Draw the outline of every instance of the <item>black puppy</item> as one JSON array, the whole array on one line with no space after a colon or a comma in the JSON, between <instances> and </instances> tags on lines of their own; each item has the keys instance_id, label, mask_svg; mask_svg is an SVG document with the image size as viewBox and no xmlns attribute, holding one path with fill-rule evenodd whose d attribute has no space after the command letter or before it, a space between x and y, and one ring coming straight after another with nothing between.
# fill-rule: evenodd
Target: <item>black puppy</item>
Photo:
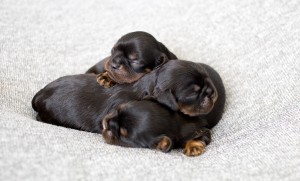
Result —
<instances>
[{"instance_id":1,"label":"black puppy","mask_svg":"<svg viewBox=\"0 0 300 181\"><path fill-rule=\"evenodd\" d=\"M179 60L168 61L166 66L161 67L158 71L158 75L156 81L156 85L149 96L154 98L154 99L170 108L174 111L179 111L189 116L207 120L207 126L205 127L211 128L216 125L221 118L223 113L226 98L224 85L220 76L213 68L205 64Z\"/></svg>"},{"instance_id":2,"label":"black puppy","mask_svg":"<svg viewBox=\"0 0 300 181\"><path fill-rule=\"evenodd\" d=\"M196 156L202 154L206 145L210 143L211 139L211 135L210 130L204 127L207 121L199 119L195 120L180 113L176 113L156 102L148 100L144 100L142 101L133 101L120 105L118 109L105 117L102 123L104 128L102 134L106 142L110 144L128 147L146 148L157 149L166 152L170 151L173 148L185 148L184 153L188 156Z\"/></svg>"},{"instance_id":3,"label":"black puppy","mask_svg":"<svg viewBox=\"0 0 300 181\"><path fill-rule=\"evenodd\" d=\"M209 128L213 127L221 118L223 112L225 101L225 90L221 79L217 72L208 66L187 61L177 60L173 60L163 64L160 69L156 69L139 80L133 84L119 84L108 89L106 89L98 85L95 74L86 74L62 77L49 84L35 95L32 101L32 107L38 112L37 119L44 122L86 131L101 133L103 128L101 122L105 115L115 110L120 104L135 100L139 100L147 98L152 98L175 111L181 112L189 116L192 116L194 121L201 120L203 126Z\"/></svg>"},{"instance_id":4,"label":"black puppy","mask_svg":"<svg viewBox=\"0 0 300 181\"><path fill-rule=\"evenodd\" d=\"M129 33L121 37L114 46L111 51L111 56L110 56L99 62L88 70L86 73L90 73L101 74L98 78L98 82L105 87L109 87L117 83L121 84L126 83L131 83L136 81L140 78L145 74L148 73L170 59L177 59L177 57L171 52L160 42L155 39L151 34L140 31Z\"/></svg>"},{"instance_id":5,"label":"black puppy","mask_svg":"<svg viewBox=\"0 0 300 181\"><path fill-rule=\"evenodd\" d=\"M78 75L74 75L62 77L52 82L38 92L32 100L32 106L34 110L38 112L36 119L43 122L66 127L96 133L101 133L102 129L102 125L101 122L104 116L109 113L110 110L114 110L116 105L117 106L122 103L137 99L135 96L125 96L132 93L130 92L126 92L127 86L115 86L111 89L106 89L102 87L97 83L95 74L82 74Z\"/></svg>"}]
</instances>

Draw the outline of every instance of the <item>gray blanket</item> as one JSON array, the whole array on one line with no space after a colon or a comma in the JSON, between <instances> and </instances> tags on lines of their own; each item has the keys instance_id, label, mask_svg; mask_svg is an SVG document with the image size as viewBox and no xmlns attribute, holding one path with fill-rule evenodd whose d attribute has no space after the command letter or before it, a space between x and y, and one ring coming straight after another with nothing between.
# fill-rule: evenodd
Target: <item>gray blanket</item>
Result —
<instances>
[{"instance_id":1,"label":"gray blanket","mask_svg":"<svg viewBox=\"0 0 300 181\"><path fill-rule=\"evenodd\" d=\"M204 1L160 0L143 1L125 0L116 1L104 0L99 1L65 0L33 0L29 1L3 0L0 3L0 159L0 180L178 180L300 180L300 1L296 0L277 1L267 0L244 1L238 0L221 1L217 0ZM37 122L30 102L36 92L50 82L61 76L82 73L95 63L108 55L112 46L121 35L135 30L141 30L149 32L162 42L181 59L206 63L214 67L222 76L227 92L227 101L224 115L221 121L213 130L213 141L202 156L189 158L185 156L180 149L167 154L147 149L124 148L105 144L101 135L79 131Z\"/></svg>"}]
</instances>

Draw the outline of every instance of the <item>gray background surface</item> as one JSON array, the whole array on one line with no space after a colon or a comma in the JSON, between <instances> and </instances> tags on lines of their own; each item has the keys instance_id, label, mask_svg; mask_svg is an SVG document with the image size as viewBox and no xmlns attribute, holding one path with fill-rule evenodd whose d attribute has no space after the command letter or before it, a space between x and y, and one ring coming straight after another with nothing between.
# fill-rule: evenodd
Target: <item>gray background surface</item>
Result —
<instances>
[{"instance_id":1,"label":"gray background surface","mask_svg":"<svg viewBox=\"0 0 300 181\"><path fill-rule=\"evenodd\" d=\"M144 1L124 0L117 1L43 0L1 0L0 5L0 160L0 180L158 180L300 180L300 60L300 1L296 0L283 1L263 0L246 1L240 0L181 1L159 0ZM78 131L37 122L30 103L34 94L48 83L61 76L82 73L95 63L109 54L111 48L118 38L124 34L138 30L148 31L162 42L181 59L206 63L214 67L222 76L227 92L226 109L222 120L213 130L213 141L202 156L191 158L185 157L180 149L167 154L145 149L122 148L105 144L100 135Z\"/></svg>"}]
</instances>

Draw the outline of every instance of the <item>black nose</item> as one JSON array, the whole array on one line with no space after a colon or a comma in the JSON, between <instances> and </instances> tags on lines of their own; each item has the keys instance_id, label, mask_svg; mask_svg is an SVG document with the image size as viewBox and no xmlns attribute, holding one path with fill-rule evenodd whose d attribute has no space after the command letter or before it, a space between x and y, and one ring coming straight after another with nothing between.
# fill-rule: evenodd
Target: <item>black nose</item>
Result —
<instances>
[{"instance_id":1,"label":"black nose","mask_svg":"<svg viewBox=\"0 0 300 181\"><path fill-rule=\"evenodd\" d=\"M206 86L205 84L201 92L201 96L206 97L212 98L216 95L214 95L215 91L213 87L211 86L209 82L206 82Z\"/></svg>"},{"instance_id":2,"label":"black nose","mask_svg":"<svg viewBox=\"0 0 300 181\"><path fill-rule=\"evenodd\" d=\"M111 64L111 68L116 69L118 69L120 67L121 63L121 58L119 57L114 57L112 60Z\"/></svg>"},{"instance_id":3,"label":"black nose","mask_svg":"<svg viewBox=\"0 0 300 181\"><path fill-rule=\"evenodd\" d=\"M206 94L207 96L211 96L213 93L213 89L210 87L209 86L206 90Z\"/></svg>"},{"instance_id":4,"label":"black nose","mask_svg":"<svg viewBox=\"0 0 300 181\"><path fill-rule=\"evenodd\" d=\"M217 92L216 91L213 87L209 86L208 86L205 91L205 94L204 95L212 99L215 99L217 95Z\"/></svg>"},{"instance_id":5,"label":"black nose","mask_svg":"<svg viewBox=\"0 0 300 181\"><path fill-rule=\"evenodd\" d=\"M119 69L120 65L121 64L111 63L111 68L114 69Z\"/></svg>"}]
</instances>

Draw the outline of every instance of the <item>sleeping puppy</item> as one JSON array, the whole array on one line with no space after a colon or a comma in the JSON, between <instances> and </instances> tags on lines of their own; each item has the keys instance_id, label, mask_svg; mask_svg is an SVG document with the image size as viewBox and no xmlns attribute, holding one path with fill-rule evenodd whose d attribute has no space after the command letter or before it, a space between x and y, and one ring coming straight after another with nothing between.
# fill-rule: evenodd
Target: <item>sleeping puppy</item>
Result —
<instances>
[{"instance_id":1,"label":"sleeping puppy","mask_svg":"<svg viewBox=\"0 0 300 181\"><path fill-rule=\"evenodd\" d=\"M32 99L32 107L38 113L36 117L38 121L74 129L97 133L102 133L102 126L101 122L104 116L107 114L117 106L122 103L137 99L137 97L131 92L126 92L127 87L125 85L115 86L111 89L106 89L102 87L97 83L95 74L82 74L78 75L64 76L50 83L38 92Z\"/></svg>"},{"instance_id":2,"label":"sleeping puppy","mask_svg":"<svg viewBox=\"0 0 300 181\"><path fill-rule=\"evenodd\" d=\"M221 79L217 72L207 65L180 60L172 60L162 65L160 69L156 69L143 77L133 84L118 84L108 89L98 85L95 74L87 74L67 76L58 79L49 84L35 95L32 101L32 107L38 112L37 119L44 122L86 131L100 133L102 132L102 126L101 122L105 115L114 110L121 104L134 100L139 100L151 98L175 111L181 112L186 115L193 117L193 120L201 120L204 127L211 128L220 120L223 112L225 101L225 90Z\"/></svg>"},{"instance_id":3,"label":"sleeping puppy","mask_svg":"<svg viewBox=\"0 0 300 181\"><path fill-rule=\"evenodd\" d=\"M153 36L148 33L140 31L129 33L120 38L114 46L111 51L111 56L110 56L99 62L88 70L86 73L102 74L98 78L98 82L103 86L107 88L117 83L119 84L130 83L134 82L141 78L144 74L148 73L162 64L171 59L177 59L177 57L171 52L160 42L156 40Z\"/></svg>"},{"instance_id":4,"label":"sleeping puppy","mask_svg":"<svg viewBox=\"0 0 300 181\"><path fill-rule=\"evenodd\" d=\"M173 111L158 103L150 100L144 100L142 101L131 101L125 104L121 104L117 110L105 116L102 123L104 128L102 134L106 142L110 144L128 147L147 148L160 150L164 152L168 152L174 148L185 148L184 153L188 156L196 156L202 154L205 148L205 146L209 144L211 140L211 134L209 129L205 128L206 122L205 120L196 120L180 113L174 113Z\"/></svg>"},{"instance_id":5,"label":"sleeping puppy","mask_svg":"<svg viewBox=\"0 0 300 181\"><path fill-rule=\"evenodd\" d=\"M174 111L179 111L191 117L195 117L199 119L207 120L206 128L211 128L216 125L222 116L226 99L225 90L222 80L218 73L212 68L206 64L190 62L191 61L176 60L172 60L163 65L161 68L154 72L149 74L149 77L154 74L155 76L155 83L151 83L151 80L141 79L140 83L148 84L148 90L139 90L138 92L144 92L144 98L150 97L156 100L160 103L168 107Z\"/></svg>"}]
</instances>

